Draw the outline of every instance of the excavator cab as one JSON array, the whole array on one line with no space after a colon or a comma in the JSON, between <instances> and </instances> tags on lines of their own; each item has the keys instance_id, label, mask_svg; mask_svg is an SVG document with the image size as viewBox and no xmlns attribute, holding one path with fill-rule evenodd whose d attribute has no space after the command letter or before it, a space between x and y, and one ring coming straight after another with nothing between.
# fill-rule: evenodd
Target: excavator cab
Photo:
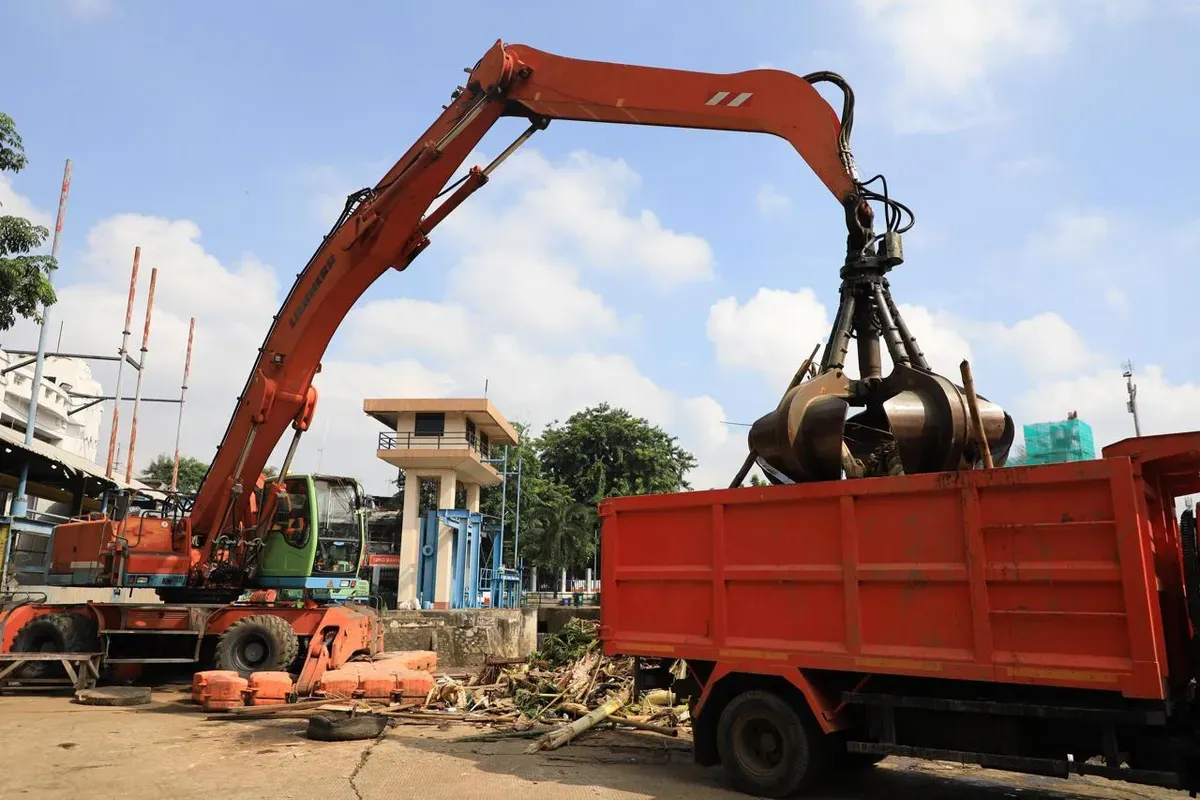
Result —
<instances>
[{"instance_id":1,"label":"excavator cab","mask_svg":"<svg viewBox=\"0 0 1200 800\"><path fill-rule=\"evenodd\" d=\"M257 582L261 588L273 588L288 592L304 592L317 599L347 600L365 598L369 593L369 582L358 577L365 551L366 511L365 494L354 478L320 475L288 475L283 482L283 491L276 501L274 512L265 536Z\"/></svg>"}]
</instances>

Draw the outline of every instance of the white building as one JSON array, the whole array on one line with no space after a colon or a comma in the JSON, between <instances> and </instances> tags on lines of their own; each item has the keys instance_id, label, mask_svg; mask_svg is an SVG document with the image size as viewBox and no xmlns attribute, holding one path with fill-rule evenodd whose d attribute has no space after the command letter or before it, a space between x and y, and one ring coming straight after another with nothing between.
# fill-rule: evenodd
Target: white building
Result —
<instances>
[{"instance_id":1,"label":"white building","mask_svg":"<svg viewBox=\"0 0 1200 800\"><path fill-rule=\"evenodd\" d=\"M45 361L34 434L35 438L94 462L98 451L103 410L101 402L71 413L91 400L71 397L70 393L101 396L101 384L93 378L88 363L80 359L49 357ZM0 388L3 398L0 404L0 425L25 431L34 367L31 356L16 356L0 349ZM11 370L16 364L29 363Z\"/></svg>"}]
</instances>

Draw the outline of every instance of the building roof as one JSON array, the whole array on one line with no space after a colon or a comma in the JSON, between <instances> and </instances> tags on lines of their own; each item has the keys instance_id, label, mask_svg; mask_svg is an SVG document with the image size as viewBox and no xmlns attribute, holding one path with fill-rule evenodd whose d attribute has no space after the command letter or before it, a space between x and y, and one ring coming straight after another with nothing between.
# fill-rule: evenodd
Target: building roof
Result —
<instances>
[{"instance_id":1,"label":"building roof","mask_svg":"<svg viewBox=\"0 0 1200 800\"><path fill-rule=\"evenodd\" d=\"M37 439L29 446L25 445L23 432L9 427L0 426L0 451L0 473L8 473L10 464L18 460L12 457L11 449L32 453L45 461L41 463L30 463L30 480L42 483L62 483L64 471L67 477L83 475L121 489L146 492L151 488L138 480L128 482L115 475L111 478L106 477L104 468L88 459Z\"/></svg>"},{"instance_id":2,"label":"building roof","mask_svg":"<svg viewBox=\"0 0 1200 800\"><path fill-rule=\"evenodd\" d=\"M473 421L481 432L486 434L494 444L517 445L519 434L487 398L369 398L364 400L364 412L392 430L397 430L398 416L403 413L461 413Z\"/></svg>"}]
</instances>

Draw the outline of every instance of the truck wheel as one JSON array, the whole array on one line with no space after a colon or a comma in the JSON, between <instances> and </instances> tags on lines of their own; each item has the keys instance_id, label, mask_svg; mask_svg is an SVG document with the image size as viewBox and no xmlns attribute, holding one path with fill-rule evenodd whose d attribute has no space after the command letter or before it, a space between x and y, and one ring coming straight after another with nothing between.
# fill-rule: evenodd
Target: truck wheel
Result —
<instances>
[{"instance_id":1,"label":"truck wheel","mask_svg":"<svg viewBox=\"0 0 1200 800\"><path fill-rule=\"evenodd\" d=\"M789 702L772 692L753 690L737 695L724 709L718 722L717 745L723 768L731 784L739 791L753 795L774 798L787 797L811 785L819 778L824 766L825 738L809 715L800 713Z\"/></svg>"},{"instance_id":2,"label":"truck wheel","mask_svg":"<svg viewBox=\"0 0 1200 800\"><path fill-rule=\"evenodd\" d=\"M83 653L95 651L98 631L95 619L86 614L72 613L51 613L35 617L19 629L14 639L12 652L38 652ZM14 672L14 677L29 679L52 677L62 674L61 665L54 662L28 662Z\"/></svg>"},{"instance_id":3,"label":"truck wheel","mask_svg":"<svg viewBox=\"0 0 1200 800\"><path fill-rule=\"evenodd\" d=\"M216 668L220 670L234 670L244 677L255 671L286 671L295 659L299 649L298 639L289 622L282 617L270 615L255 615L241 619L229 627L219 638L215 655Z\"/></svg>"}]
</instances>

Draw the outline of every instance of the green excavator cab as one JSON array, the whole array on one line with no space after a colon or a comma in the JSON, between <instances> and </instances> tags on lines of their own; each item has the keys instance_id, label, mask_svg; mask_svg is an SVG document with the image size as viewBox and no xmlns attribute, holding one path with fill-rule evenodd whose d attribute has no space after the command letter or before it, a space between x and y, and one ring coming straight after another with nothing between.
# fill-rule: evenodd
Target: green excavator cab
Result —
<instances>
[{"instance_id":1,"label":"green excavator cab","mask_svg":"<svg viewBox=\"0 0 1200 800\"><path fill-rule=\"evenodd\" d=\"M286 595L306 593L315 599L349 600L366 598L369 594L369 582L358 577L365 555L367 501L361 485L353 478L322 475L288 475L284 480L284 492L279 496L265 537L257 583L260 587L282 590Z\"/></svg>"}]
</instances>

